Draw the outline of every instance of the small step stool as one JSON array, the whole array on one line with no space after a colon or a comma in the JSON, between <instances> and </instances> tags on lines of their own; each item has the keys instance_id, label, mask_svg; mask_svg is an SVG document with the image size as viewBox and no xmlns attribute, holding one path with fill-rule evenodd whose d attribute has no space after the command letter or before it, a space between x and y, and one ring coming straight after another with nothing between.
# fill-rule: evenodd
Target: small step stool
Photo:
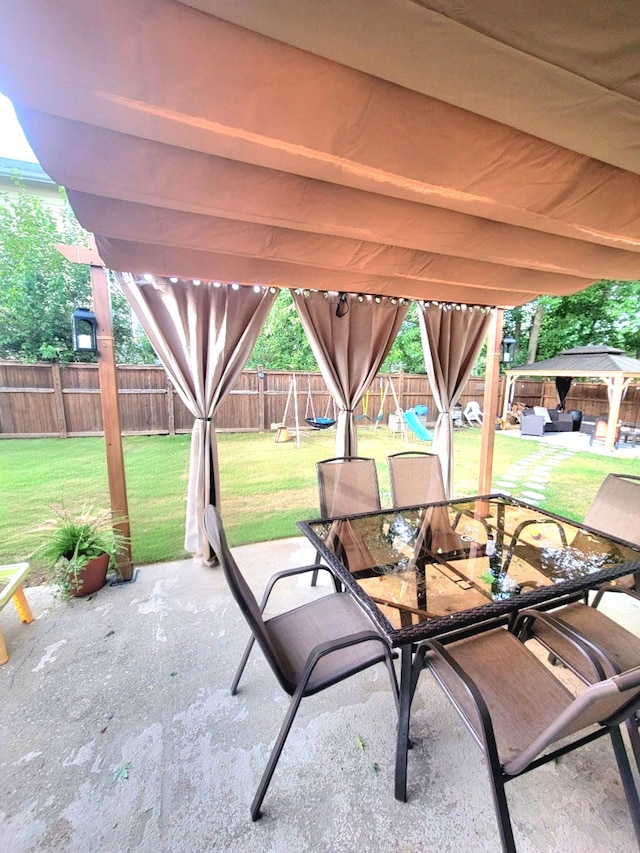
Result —
<instances>
[{"instance_id":1,"label":"small step stool","mask_svg":"<svg viewBox=\"0 0 640 853\"><path fill-rule=\"evenodd\" d=\"M29 564L25 562L15 564L0 566L0 609L1 611L12 597L20 620L24 623L31 623L34 619L31 610L24 593L23 584L29 570ZM5 664L9 659L2 631L0 625L0 665Z\"/></svg>"}]
</instances>

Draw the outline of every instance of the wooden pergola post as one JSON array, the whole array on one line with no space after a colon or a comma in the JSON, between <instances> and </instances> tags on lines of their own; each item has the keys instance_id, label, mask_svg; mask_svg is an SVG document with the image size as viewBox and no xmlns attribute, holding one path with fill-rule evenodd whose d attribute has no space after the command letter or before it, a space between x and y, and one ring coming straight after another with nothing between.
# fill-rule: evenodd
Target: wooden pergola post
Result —
<instances>
[{"instance_id":1,"label":"wooden pergola post","mask_svg":"<svg viewBox=\"0 0 640 853\"><path fill-rule=\"evenodd\" d=\"M483 422L479 466L479 479L478 494L490 494L493 464L495 437L495 427L498 407L499 371L504 309L495 309L493 320L488 334L483 405Z\"/></svg>"},{"instance_id":2,"label":"wooden pergola post","mask_svg":"<svg viewBox=\"0 0 640 853\"><path fill-rule=\"evenodd\" d=\"M97 324L98 370L102 415L103 420L111 511L115 527L127 538L127 546L119 561L119 570L123 581L130 581L133 576L130 541L130 528L121 429L110 300L106 272L102 261L95 246L89 248L57 244L56 248L72 263L88 264L90 268L93 304Z\"/></svg>"}]
</instances>

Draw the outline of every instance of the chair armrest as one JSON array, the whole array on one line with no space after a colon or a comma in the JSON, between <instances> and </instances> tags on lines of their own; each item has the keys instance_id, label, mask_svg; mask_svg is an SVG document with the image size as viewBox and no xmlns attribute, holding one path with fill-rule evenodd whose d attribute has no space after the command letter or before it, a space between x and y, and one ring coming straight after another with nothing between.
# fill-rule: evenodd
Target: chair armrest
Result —
<instances>
[{"instance_id":1,"label":"chair armrest","mask_svg":"<svg viewBox=\"0 0 640 853\"><path fill-rule=\"evenodd\" d=\"M334 584L337 593L340 591L339 586L339 582L329 566L317 563L304 566L281 570L270 577L264 592L260 605L260 611L263 612L268 602L269 597L276 583L281 579L315 571L324 571L328 572Z\"/></svg>"},{"instance_id":2,"label":"chair armrest","mask_svg":"<svg viewBox=\"0 0 640 853\"><path fill-rule=\"evenodd\" d=\"M531 623L536 620L543 622L550 629L582 655L586 662L592 666L599 680L603 680L615 672L606 673L603 664L609 667L610 663L606 655L600 650L598 646L583 636L578 632L558 621L547 613L533 609L525 609L519 613L512 630L516 637L524 641L532 636L531 631ZM554 653L561 657L556 650Z\"/></svg>"},{"instance_id":3,"label":"chair armrest","mask_svg":"<svg viewBox=\"0 0 640 853\"><path fill-rule=\"evenodd\" d=\"M634 599L640 601L640 594L633 589L627 587L610 584L606 584L600 587L599 587L591 606L597 608L604 594L608 592L617 593L622 593L630 596Z\"/></svg>"},{"instance_id":4,"label":"chair armrest","mask_svg":"<svg viewBox=\"0 0 640 853\"><path fill-rule=\"evenodd\" d=\"M521 435L529 435L542 436L544 433L544 417L537 415L524 415L521 419Z\"/></svg>"},{"instance_id":5,"label":"chair armrest","mask_svg":"<svg viewBox=\"0 0 640 853\"><path fill-rule=\"evenodd\" d=\"M503 566L503 573L507 572L521 533L527 527L533 525L551 524L556 526L559 533L561 544L564 548L568 545L565 531L560 522L553 519L544 519L529 519L519 524L515 529L511 539L511 543L507 549L507 557Z\"/></svg>"},{"instance_id":6,"label":"chair armrest","mask_svg":"<svg viewBox=\"0 0 640 853\"><path fill-rule=\"evenodd\" d=\"M381 644L384 656L388 661L390 668L390 672L393 671L392 657L393 658L391 647L386 637L372 629L359 632L317 644L311 651L308 656L298 684L297 691L305 692L306 685L310 678L315 667L322 658L337 651L366 642L377 642ZM399 692L396 688L396 701L398 701Z\"/></svg>"}]
</instances>

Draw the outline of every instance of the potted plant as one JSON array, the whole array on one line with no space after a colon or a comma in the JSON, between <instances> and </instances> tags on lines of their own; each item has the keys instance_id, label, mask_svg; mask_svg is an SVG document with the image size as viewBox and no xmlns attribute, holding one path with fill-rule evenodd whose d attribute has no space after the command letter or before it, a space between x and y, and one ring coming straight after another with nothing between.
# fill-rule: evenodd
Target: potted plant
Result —
<instances>
[{"instance_id":1,"label":"potted plant","mask_svg":"<svg viewBox=\"0 0 640 853\"><path fill-rule=\"evenodd\" d=\"M114 528L111 512L107 510L88 510L75 514L63 508L54 507L55 517L45 523L41 529L46 531L46 538L31 556L38 562L44 563L61 598L66 601L72 596L86 596L105 586L108 570L118 571L117 559L125 550L128 540L120 531Z\"/></svg>"}]
</instances>

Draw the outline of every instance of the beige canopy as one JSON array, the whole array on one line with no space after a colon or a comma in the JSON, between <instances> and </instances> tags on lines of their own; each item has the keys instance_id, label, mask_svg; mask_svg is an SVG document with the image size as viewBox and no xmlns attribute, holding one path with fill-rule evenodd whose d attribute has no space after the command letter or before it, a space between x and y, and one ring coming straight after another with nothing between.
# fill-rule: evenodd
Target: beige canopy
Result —
<instances>
[{"instance_id":1,"label":"beige canopy","mask_svg":"<svg viewBox=\"0 0 640 853\"><path fill-rule=\"evenodd\" d=\"M258 285L386 297L503 308L523 304L540 294L569 295L602 278L640 279L640 123L637 13L628 0L538 0L286 0L110 0L106 2L5 0L0 31L0 89L12 99L26 134L45 171L65 188L80 222L95 235L101 259L113 270L169 281ZM447 339L460 342L459 365L434 333L447 327L434 318L424 330L442 418L438 441L450 446L449 412L478 341L458 317ZM343 394L344 434L363 379L351 370L335 377L335 392ZM490 334L487 388L496 387L500 310ZM489 402L481 461L484 480L489 481L494 402ZM208 430L201 426L198 459L214 458ZM217 402L201 394L197 416L206 423ZM320 345L327 324L310 318ZM202 377L215 375L220 366L201 362ZM363 372L365 379L384 350L378 349ZM200 476L203 502L215 499Z\"/></svg>"},{"instance_id":2,"label":"beige canopy","mask_svg":"<svg viewBox=\"0 0 640 853\"><path fill-rule=\"evenodd\" d=\"M484 305L514 306L541 294L568 295L601 278L640 278L640 114L637 74L637 16L626 0L540 0L536 5L517 0L377 0L244 0L157 0L47 3L40 0L6 0L0 32L0 88L13 100L28 138L47 173L64 186L81 223L96 234L100 255L109 267L137 273L365 293Z\"/></svg>"}]
</instances>

